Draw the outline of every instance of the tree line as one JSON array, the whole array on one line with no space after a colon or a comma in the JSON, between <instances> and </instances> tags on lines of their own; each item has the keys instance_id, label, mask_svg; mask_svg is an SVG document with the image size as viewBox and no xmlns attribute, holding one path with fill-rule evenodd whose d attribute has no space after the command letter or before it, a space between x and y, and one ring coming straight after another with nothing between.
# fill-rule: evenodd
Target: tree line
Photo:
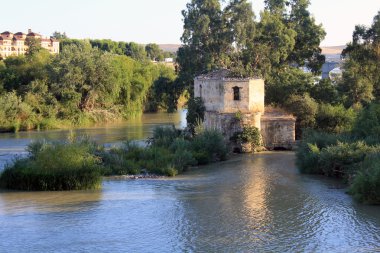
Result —
<instances>
[{"instance_id":1,"label":"tree line","mask_svg":"<svg viewBox=\"0 0 380 253\"><path fill-rule=\"evenodd\" d=\"M13 131L35 129L43 129L90 124L95 122L110 121L121 118L126 118L141 113L145 110L155 111L161 109L167 109L170 102L166 95L176 76L173 69L160 64L152 64L147 57L140 59L138 55L129 56L102 49L88 41L63 39L61 54L53 56L36 43L30 46L26 55L10 57L0 62L0 130L5 131Z\"/></svg>"},{"instance_id":2,"label":"tree line","mask_svg":"<svg viewBox=\"0 0 380 253\"><path fill-rule=\"evenodd\" d=\"M137 60L141 61L149 59L149 60L161 62L166 58L175 58L176 54L172 52L163 51L158 45L154 43L150 43L144 46L134 42L114 41L107 39L90 39L86 41L88 41L92 47L96 47L102 51L120 55L125 55ZM74 44L81 44L82 40L75 39L71 39L64 33L56 32L53 33L52 37L58 39L63 47L67 45Z\"/></svg>"}]
</instances>

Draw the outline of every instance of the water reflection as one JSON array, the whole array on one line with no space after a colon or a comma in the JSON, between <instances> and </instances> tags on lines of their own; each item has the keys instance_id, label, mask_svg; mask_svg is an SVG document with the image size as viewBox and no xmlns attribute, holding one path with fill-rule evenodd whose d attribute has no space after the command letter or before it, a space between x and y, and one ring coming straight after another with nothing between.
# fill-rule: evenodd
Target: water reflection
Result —
<instances>
[{"instance_id":1,"label":"water reflection","mask_svg":"<svg viewBox=\"0 0 380 253\"><path fill-rule=\"evenodd\" d=\"M55 140L59 140L66 139L72 132L78 136L86 135L87 136L101 144L105 144L107 146L116 145L125 140L144 140L152 135L153 129L158 126L165 125L175 125L176 127L183 128L186 126L186 111L183 110L176 113L169 114L165 113L144 114L140 117L137 117L128 121L116 122L108 124L100 124L92 127L69 130L34 131L13 133L0 133L0 170L17 155L26 155L25 148L31 141L40 139Z\"/></svg>"},{"instance_id":2,"label":"water reflection","mask_svg":"<svg viewBox=\"0 0 380 253\"><path fill-rule=\"evenodd\" d=\"M46 213L63 212L86 211L96 206L98 202L102 199L102 192L98 189L93 191L84 191L62 192L0 192L0 216L15 215L24 215L30 213Z\"/></svg>"},{"instance_id":3,"label":"water reflection","mask_svg":"<svg viewBox=\"0 0 380 253\"><path fill-rule=\"evenodd\" d=\"M380 207L360 205L347 196L336 181L310 176L300 175L294 167L294 153L262 153L249 156L237 156L226 162L200 168L175 178L154 180L132 180L124 181L105 180L102 191L86 191L55 193L38 193L4 192L0 193L0 252L174 252L373 252L380 249Z\"/></svg>"}]
</instances>

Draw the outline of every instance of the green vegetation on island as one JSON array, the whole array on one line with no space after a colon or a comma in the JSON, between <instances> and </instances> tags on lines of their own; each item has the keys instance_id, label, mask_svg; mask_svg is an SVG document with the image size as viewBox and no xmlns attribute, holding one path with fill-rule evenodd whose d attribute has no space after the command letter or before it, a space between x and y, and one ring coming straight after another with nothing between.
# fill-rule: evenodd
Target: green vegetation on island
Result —
<instances>
[{"instance_id":1,"label":"green vegetation on island","mask_svg":"<svg viewBox=\"0 0 380 253\"><path fill-rule=\"evenodd\" d=\"M85 138L70 138L64 142L34 142L28 146L29 155L24 158L16 159L13 164L8 165L0 176L0 187L8 189L50 191L94 189L101 187L101 176L146 174L155 175L175 176L191 166L207 164L211 162L225 160L227 156L227 148L222 135L216 131L202 131L193 136L186 131L176 129L172 127L159 127L154 130L153 136L148 142L147 146L142 146L132 142L126 142L120 147L114 147L109 150Z\"/></svg>"}]
</instances>

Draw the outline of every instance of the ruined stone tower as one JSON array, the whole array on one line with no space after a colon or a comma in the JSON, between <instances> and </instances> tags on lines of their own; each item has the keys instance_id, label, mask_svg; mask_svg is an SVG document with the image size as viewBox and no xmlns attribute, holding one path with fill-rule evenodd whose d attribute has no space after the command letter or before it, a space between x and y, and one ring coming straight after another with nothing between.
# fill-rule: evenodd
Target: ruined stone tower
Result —
<instances>
[{"instance_id":1,"label":"ruined stone tower","mask_svg":"<svg viewBox=\"0 0 380 253\"><path fill-rule=\"evenodd\" d=\"M202 98L206 109L205 115L204 126L207 129L216 129L222 132L227 142L236 132L241 131L244 125L254 126L258 128L261 132L264 144L268 148L290 148L295 139L295 118L285 113L281 110L271 108L268 114L265 114L264 98L265 94L264 80L255 78L232 78L228 77L229 71L224 69L196 77L194 81L194 96Z\"/></svg>"}]
</instances>

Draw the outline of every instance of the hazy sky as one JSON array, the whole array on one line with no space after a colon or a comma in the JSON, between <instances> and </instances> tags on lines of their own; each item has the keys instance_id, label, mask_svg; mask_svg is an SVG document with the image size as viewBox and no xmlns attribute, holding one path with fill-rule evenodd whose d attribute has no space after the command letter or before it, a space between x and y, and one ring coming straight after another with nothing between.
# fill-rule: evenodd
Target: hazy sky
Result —
<instances>
[{"instance_id":1,"label":"hazy sky","mask_svg":"<svg viewBox=\"0 0 380 253\"><path fill-rule=\"evenodd\" d=\"M107 38L119 41L133 41L141 43L153 42L158 43L180 43L180 38L182 31L182 20L181 11L186 7L186 3L191 0L65 0L61 1L51 0L18 0L17 2L4 0L1 4L1 16L0 31L8 30L14 32L21 31L26 32L28 28L46 35L50 35L55 31L65 31L71 38ZM350 41L352 32L356 24L370 25L373 18L380 9L380 0L311 0L312 4L310 9L318 23L322 23L327 33L326 39L321 44L325 46L342 45ZM253 8L257 16L263 8L263 0L253 0Z\"/></svg>"}]
</instances>

